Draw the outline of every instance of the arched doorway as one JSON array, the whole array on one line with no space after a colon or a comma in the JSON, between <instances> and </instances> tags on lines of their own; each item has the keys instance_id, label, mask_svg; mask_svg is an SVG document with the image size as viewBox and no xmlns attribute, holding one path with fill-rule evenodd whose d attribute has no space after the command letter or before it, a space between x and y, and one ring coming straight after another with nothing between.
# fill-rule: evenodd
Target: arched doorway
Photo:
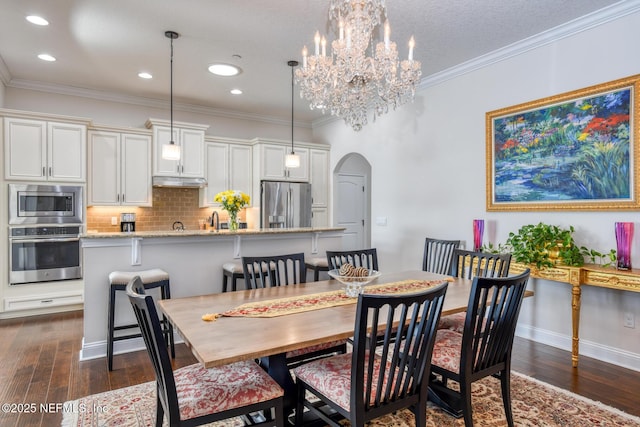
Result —
<instances>
[{"instance_id":1,"label":"arched doorway","mask_svg":"<svg viewBox=\"0 0 640 427\"><path fill-rule=\"evenodd\" d=\"M343 240L343 250L368 248L371 244L371 222L370 205L371 165L360 153L348 153L337 164L333 174L334 190L333 211L334 225L338 227L345 227L345 236Z\"/></svg>"}]
</instances>

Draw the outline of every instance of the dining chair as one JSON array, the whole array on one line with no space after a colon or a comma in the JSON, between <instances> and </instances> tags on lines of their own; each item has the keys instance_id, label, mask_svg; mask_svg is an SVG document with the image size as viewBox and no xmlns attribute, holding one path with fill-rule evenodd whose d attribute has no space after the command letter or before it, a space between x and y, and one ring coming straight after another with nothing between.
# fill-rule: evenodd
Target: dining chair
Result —
<instances>
[{"instance_id":1,"label":"dining chair","mask_svg":"<svg viewBox=\"0 0 640 427\"><path fill-rule=\"evenodd\" d=\"M277 286L285 286L291 284L306 283L306 267L304 257L304 253L294 253L294 254L263 256L242 257L242 266L244 274L246 289L256 289Z\"/></svg>"},{"instance_id":2,"label":"dining chair","mask_svg":"<svg viewBox=\"0 0 640 427\"><path fill-rule=\"evenodd\" d=\"M304 408L331 426L340 426L331 414L315 401L319 400L333 411L348 419L352 426L363 426L368 421L403 408L409 408L414 414L416 427L426 426L428 387L432 350L438 320L440 316L448 284L444 284L419 293L387 295L361 294L358 298L354 334L353 352L306 363L293 370L297 385L297 402L295 426L302 425Z\"/></svg>"},{"instance_id":3,"label":"dining chair","mask_svg":"<svg viewBox=\"0 0 640 427\"><path fill-rule=\"evenodd\" d=\"M426 237L423 257L423 263L422 270L445 275L450 273L452 259L454 249L460 248L460 240L444 240Z\"/></svg>"},{"instance_id":4,"label":"dining chair","mask_svg":"<svg viewBox=\"0 0 640 427\"><path fill-rule=\"evenodd\" d=\"M252 361L244 361L208 369L199 364L190 365L173 371L164 337L162 326L151 295L145 295L144 286L139 276L135 276L127 285L126 292L134 310L149 355L155 371L157 390L156 427L162 427L165 413L169 426L195 426L241 416L251 417L252 425L284 427L284 391L259 365ZM249 415L263 410L262 422L257 417Z\"/></svg>"},{"instance_id":5,"label":"dining chair","mask_svg":"<svg viewBox=\"0 0 640 427\"><path fill-rule=\"evenodd\" d=\"M448 412L457 417L463 416L466 427L473 427L471 399L471 383L488 376L494 376L500 379L503 404L508 426L514 426L510 395L510 377L512 348L516 325L531 270L527 269L518 276L489 278L476 276L473 281L462 334L445 328L437 330L432 359L432 371L436 378L430 382L430 399ZM448 379L458 383L458 387L452 389L448 385Z\"/></svg>"},{"instance_id":6,"label":"dining chair","mask_svg":"<svg viewBox=\"0 0 640 427\"><path fill-rule=\"evenodd\" d=\"M303 253L281 255L242 257L244 276L247 289L257 289L276 286L284 286L292 284L306 283L306 267ZM288 368L292 368L303 362L316 358L346 352L346 341L342 340L319 344L287 352L285 357Z\"/></svg>"},{"instance_id":7,"label":"dining chair","mask_svg":"<svg viewBox=\"0 0 640 427\"><path fill-rule=\"evenodd\" d=\"M368 249L364 249L343 251L326 251L328 266L329 270L338 269L344 264L349 263L356 267L362 267L375 270L379 270L378 265L377 252L376 248L372 248Z\"/></svg>"},{"instance_id":8,"label":"dining chair","mask_svg":"<svg viewBox=\"0 0 640 427\"><path fill-rule=\"evenodd\" d=\"M450 272L452 276L470 279L474 277L504 277L508 276L511 258L511 253L501 254L470 251L462 249L454 249L452 255L452 260ZM465 320L466 313L463 312L442 316L437 329L450 329L461 333L463 329Z\"/></svg>"}]
</instances>

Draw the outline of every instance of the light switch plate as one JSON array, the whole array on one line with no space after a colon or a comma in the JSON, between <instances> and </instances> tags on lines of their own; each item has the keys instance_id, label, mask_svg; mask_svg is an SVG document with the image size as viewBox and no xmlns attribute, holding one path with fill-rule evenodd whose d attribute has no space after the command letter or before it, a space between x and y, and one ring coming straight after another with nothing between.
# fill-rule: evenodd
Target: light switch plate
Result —
<instances>
[{"instance_id":1,"label":"light switch plate","mask_svg":"<svg viewBox=\"0 0 640 427\"><path fill-rule=\"evenodd\" d=\"M376 225L381 226L387 226L387 217L376 217Z\"/></svg>"},{"instance_id":2,"label":"light switch plate","mask_svg":"<svg viewBox=\"0 0 640 427\"><path fill-rule=\"evenodd\" d=\"M117 225L118 223L117 218L118 217L114 216L112 217L111 218L111 225Z\"/></svg>"}]
</instances>

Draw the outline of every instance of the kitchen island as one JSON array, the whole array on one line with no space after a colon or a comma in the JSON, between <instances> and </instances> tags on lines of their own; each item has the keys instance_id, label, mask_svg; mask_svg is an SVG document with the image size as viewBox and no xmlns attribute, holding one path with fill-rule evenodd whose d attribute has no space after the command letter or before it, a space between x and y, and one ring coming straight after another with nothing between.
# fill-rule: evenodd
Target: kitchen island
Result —
<instances>
[{"instance_id":1,"label":"kitchen island","mask_svg":"<svg viewBox=\"0 0 640 427\"><path fill-rule=\"evenodd\" d=\"M169 272L172 298L218 293L222 290L222 265L227 262L240 260L241 256L258 256L270 254L284 254L302 252L308 257L325 256L326 250L342 250L343 228L324 228L270 229L246 229L235 231L153 231L122 233L86 233L81 236L83 259L84 291L84 335L80 359L83 360L106 356L107 320L109 288L108 276L111 271L130 271L160 268ZM118 292L116 299L116 324L135 323L133 312L124 292ZM116 341L113 349L115 354L144 348L143 339ZM114 358L114 369L118 368L117 358Z\"/></svg>"}]
</instances>

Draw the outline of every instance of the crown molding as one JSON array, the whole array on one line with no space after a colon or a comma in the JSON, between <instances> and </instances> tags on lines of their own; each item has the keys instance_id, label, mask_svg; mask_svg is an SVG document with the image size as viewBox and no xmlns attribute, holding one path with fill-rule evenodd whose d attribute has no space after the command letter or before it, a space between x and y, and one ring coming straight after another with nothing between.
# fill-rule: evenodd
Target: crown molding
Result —
<instances>
[{"instance_id":1,"label":"crown molding","mask_svg":"<svg viewBox=\"0 0 640 427\"><path fill-rule=\"evenodd\" d=\"M430 87L513 57L590 29L599 26L640 11L640 0L623 0L614 4L576 19L569 21L551 29L527 38L455 66L422 79L418 86L418 90Z\"/></svg>"},{"instance_id":2,"label":"crown molding","mask_svg":"<svg viewBox=\"0 0 640 427\"><path fill-rule=\"evenodd\" d=\"M123 93L109 92L65 85L53 84L39 81L16 79L10 79L6 86L18 89L31 90L62 95L81 97L90 99L163 109L167 107L167 101L158 99L122 94ZM192 104L178 103L174 102L174 110L178 110L191 113L201 114L224 118L254 121L285 126L290 126L292 121L270 116L219 109ZM311 124L307 122L303 122L295 121L295 126L303 128L311 128Z\"/></svg>"}]
</instances>

